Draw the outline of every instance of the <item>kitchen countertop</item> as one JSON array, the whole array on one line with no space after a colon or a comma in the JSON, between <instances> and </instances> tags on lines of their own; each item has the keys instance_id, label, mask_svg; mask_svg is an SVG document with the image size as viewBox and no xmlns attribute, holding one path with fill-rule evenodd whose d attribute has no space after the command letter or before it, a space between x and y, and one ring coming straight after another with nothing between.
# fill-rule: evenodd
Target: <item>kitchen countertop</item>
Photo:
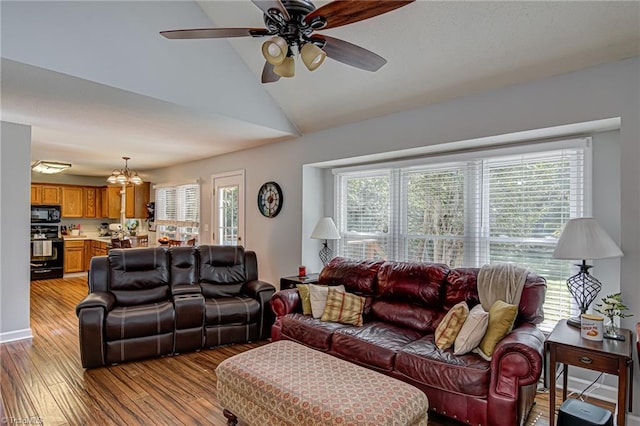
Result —
<instances>
[{"instance_id":1,"label":"kitchen countertop","mask_svg":"<svg viewBox=\"0 0 640 426\"><path fill-rule=\"evenodd\" d=\"M111 237L104 237L92 236L82 234L78 236L62 235L64 241L78 241L91 240L108 243L110 245L111 241ZM150 239L149 242L149 247L154 247L159 245ZM130 237L133 241L136 237L136 236Z\"/></svg>"}]
</instances>

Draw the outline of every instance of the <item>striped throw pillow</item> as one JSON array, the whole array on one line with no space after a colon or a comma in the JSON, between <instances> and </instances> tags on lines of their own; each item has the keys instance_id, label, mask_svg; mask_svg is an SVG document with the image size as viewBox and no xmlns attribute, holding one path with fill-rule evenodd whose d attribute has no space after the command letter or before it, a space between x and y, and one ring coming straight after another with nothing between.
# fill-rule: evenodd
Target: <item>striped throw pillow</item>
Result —
<instances>
[{"instance_id":1,"label":"striped throw pillow","mask_svg":"<svg viewBox=\"0 0 640 426\"><path fill-rule=\"evenodd\" d=\"M438 348L443 349L447 349L452 346L458 334L469 314L469 310L466 302L460 302L452 307L447 313L436 329L435 334L435 343Z\"/></svg>"},{"instance_id":2,"label":"striped throw pillow","mask_svg":"<svg viewBox=\"0 0 640 426\"><path fill-rule=\"evenodd\" d=\"M328 321L359 326L363 326L363 311L365 302L365 298L349 293L339 291L329 287L327 298L327 302L322 316L320 321Z\"/></svg>"}]
</instances>

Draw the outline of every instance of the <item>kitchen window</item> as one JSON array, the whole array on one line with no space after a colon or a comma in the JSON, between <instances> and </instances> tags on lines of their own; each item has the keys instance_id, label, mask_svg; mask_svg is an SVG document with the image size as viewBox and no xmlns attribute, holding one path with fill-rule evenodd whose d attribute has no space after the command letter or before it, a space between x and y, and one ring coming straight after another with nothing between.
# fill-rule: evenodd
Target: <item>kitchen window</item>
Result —
<instances>
[{"instance_id":1,"label":"kitchen window","mask_svg":"<svg viewBox=\"0 0 640 426\"><path fill-rule=\"evenodd\" d=\"M488 263L509 262L525 267L547 278L544 327L551 327L560 319L576 313L564 280L572 274L570 262L553 259L552 254L564 224L571 218L584 216L590 193L590 138L526 146L439 156L391 164L335 169L335 218L342 238L337 241L337 255L354 258L377 258L402 261L441 262L454 267L478 267Z\"/></svg>"},{"instance_id":2,"label":"kitchen window","mask_svg":"<svg viewBox=\"0 0 640 426\"><path fill-rule=\"evenodd\" d=\"M156 210L155 214L156 232L158 237L165 236L173 240L186 241L193 238L197 238L199 233L200 189L199 183L188 183L177 185L158 185L155 189L155 206Z\"/></svg>"}]
</instances>

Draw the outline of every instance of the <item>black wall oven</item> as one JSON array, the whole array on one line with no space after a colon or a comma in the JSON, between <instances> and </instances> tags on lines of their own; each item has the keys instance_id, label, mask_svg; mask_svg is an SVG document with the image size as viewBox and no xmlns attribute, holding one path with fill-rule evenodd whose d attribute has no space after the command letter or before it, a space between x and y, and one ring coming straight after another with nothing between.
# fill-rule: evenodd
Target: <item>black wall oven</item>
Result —
<instances>
[{"instance_id":1,"label":"black wall oven","mask_svg":"<svg viewBox=\"0 0 640 426\"><path fill-rule=\"evenodd\" d=\"M63 265L64 243L63 239L59 237L59 225L40 225L32 224L31 228L30 257L30 268L31 272L30 276L31 280L36 280L58 278L63 278Z\"/></svg>"}]
</instances>

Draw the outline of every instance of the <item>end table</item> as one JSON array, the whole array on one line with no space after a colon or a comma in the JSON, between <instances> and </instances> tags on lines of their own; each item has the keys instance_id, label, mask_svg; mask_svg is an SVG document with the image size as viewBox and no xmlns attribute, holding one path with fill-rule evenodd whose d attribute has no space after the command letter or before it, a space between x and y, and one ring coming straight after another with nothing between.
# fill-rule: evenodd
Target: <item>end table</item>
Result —
<instances>
[{"instance_id":1,"label":"end table","mask_svg":"<svg viewBox=\"0 0 640 426\"><path fill-rule=\"evenodd\" d=\"M305 277L295 276L282 277L280 280L280 290L295 288L297 284L310 284L308 283L314 284L318 283L318 279L319 273L313 274L307 274Z\"/></svg>"},{"instance_id":2,"label":"end table","mask_svg":"<svg viewBox=\"0 0 640 426\"><path fill-rule=\"evenodd\" d=\"M581 338L580 329L568 325L565 320L561 320L556 325L554 329L545 342L545 347L549 355L549 387L550 391L549 400L549 425L553 426L555 422L556 396L556 363L563 363L563 402L567 397L567 381L568 365L571 365L618 376L617 426L624 426L627 409L627 390L629 394L629 407L631 408L633 389L632 385L633 373L631 334L630 330L623 329L619 331L626 337L625 341L614 340L605 338L602 342Z\"/></svg>"}]
</instances>

